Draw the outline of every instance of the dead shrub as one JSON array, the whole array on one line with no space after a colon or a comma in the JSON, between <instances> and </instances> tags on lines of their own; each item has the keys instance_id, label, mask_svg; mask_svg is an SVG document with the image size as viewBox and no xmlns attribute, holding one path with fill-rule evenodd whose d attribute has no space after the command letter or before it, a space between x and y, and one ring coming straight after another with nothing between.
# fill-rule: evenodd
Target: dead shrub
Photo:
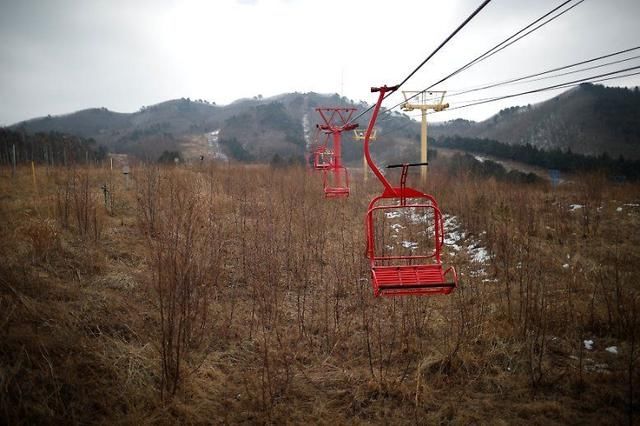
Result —
<instances>
[{"instance_id":1,"label":"dead shrub","mask_svg":"<svg viewBox=\"0 0 640 426\"><path fill-rule=\"evenodd\" d=\"M89 177L90 172L86 169L83 170L73 169L67 171L62 181L58 181L56 195L56 207L57 219L63 229L72 229L83 238L93 238L95 242L100 238L102 223L98 213L99 199L98 188L94 186Z\"/></svg>"},{"instance_id":2,"label":"dead shrub","mask_svg":"<svg viewBox=\"0 0 640 426\"><path fill-rule=\"evenodd\" d=\"M20 231L28 240L31 246L32 262L34 263L42 261L48 262L52 253L60 250L61 241L57 226L53 219L38 219L29 221Z\"/></svg>"},{"instance_id":3,"label":"dead shrub","mask_svg":"<svg viewBox=\"0 0 640 426\"><path fill-rule=\"evenodd\" d=\"M151 186L147 180L145 196L139 199L139 215L143 232L147 233L151 258L152 280L151 284L159 315L160 342L159 346L162 360L161 390L163 398L174 396L184 376L193 372L202 363L215 336L214 329L217 319L213 304L216 299L217 286L222 269L225 240L222 227L215 213L214 205L208 203L199 188L179 173L164 173L160 175L151 174L153 180ZM160 177L164 180L159 184Z\"/></svg>"}]
</instances>

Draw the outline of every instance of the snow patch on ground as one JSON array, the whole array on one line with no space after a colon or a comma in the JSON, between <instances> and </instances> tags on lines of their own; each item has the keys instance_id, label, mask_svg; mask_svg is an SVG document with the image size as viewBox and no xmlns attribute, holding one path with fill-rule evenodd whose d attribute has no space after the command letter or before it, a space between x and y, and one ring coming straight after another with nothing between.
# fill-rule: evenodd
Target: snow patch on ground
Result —
<instances>
[{"instance_id":1,"label":"snow patch on ground","mask_svg":"<svg viewBox=\"0 0 640 426\"><path fill-rule=\"evenodd\" d=\"M446 215L444 215L444 243L458 253L464 247L470 258L471 262L480 265L485 265L490 261L491 256L487 248L483 246L479 240L469 239L467 233L462 230L459 222L456 216ZM486 272L483 267L469 273L472 276L487 276ZM483 231L481 235L486 234Z\"/></svg>"},{"instance_id":2,"label":"snow patch on ground","mask_svg":"<svg viewBox=\"0 0 640 426\"><path fill-rule=\"evenodd\" d=\"M481 263L483 264L486 263L490 260L490 256L488 251L486 248L482 247L477 247L475 248L471 248L468 250L471 255L472 262Z\"/></svg>"},{"instance_id":3,"label":"snow patch on ground","mask_svg":"<svg viewBox=\"0 0 640 426\"><path fill-rule=\"evenodd\" d=\"M470 271L469 275L472 277L482 277L487 275L486 270L483 268L478 268L480 269ZM483 281L484 283L484 278Z\"/></svg>"},{"instance_id":4,"label":"snow patch on ground","mask_svg":"<svg viewBox=\"0 0 640 426\"><path fill-rule=\"evenodd\" d=\"M443 238L445 246L457 253L463 253L469 258L470 262L467 273L471 277L478 278L483 282L497 282L498 280L489 276L487 267L491 260L491 254L480 238L486 231L480 232L479 237L474 237L464 230L456 216L445 214L443 218L444 233ZM433 213L429 211L425 213L419 212L415 209L409 209L402 211L385 211L385 219L401 219L416 224L425 224L425 229L417 231L417 235L431 236L432 239L434 233L433 218ZM420 243L404 239L405 235L400 231L408 227L399 223L391 223L390 227L393 232L389 235L392 240L385 245L385 249L391 251L400 246L408 250L413 251L420 248Z\"/></svg>"},{"instance_id":5,"label":"snow patch on ground","mask_svg":"<svg viewBox=\"0 0 640 426\"><path fill-rule=\"evenodd\" d=\"M593 350L594 341L592 340L584 340L583 343L586 350Z\"/></svg>"},{"instance_id":6,"label":"snow patch on ground","mask_svg":"<svg viewBox=\"0 0 640 426\"><path fill-rule=\"evenodd\" d=\"M617 346L612 346L608 347L604 350L612 354L618 354L618 350Z\"/></svg>"},{"instance_id":7,"label":"snow patch on ground","mask_svg":"<svg viewBox=\"0 0 640 426\"><path fill-rule=\"evenodd\" d=\"M571 204L569 207L569 211L573 211L578 210L584 208L584 205L576 204Z\"/></svg>"},{"instance_id":8,"label":"snow patch on ground","mask_svg":"<svg viewBox=\"0 0 640 426\"><path fill-rule=\"evenodd\" d=\"M415 242L405 240L401 243L403 247L412 250L414 250L418 248L419 244Z\"/></svg>"},{"instance_id":9,"label":"snow patch on ground","mask_svg":"<svg viewBox=\"0 0 640 426\"><path fill-rule=\"evenodd\" d=\"M302 119L303 132L307 150L309 150L311 142L310 133L310 124L309 120L308 113L305 113Z\"/></svg>"},{"instance_id":10,"label":"snow patch on ground","mask_svg":"<svg viewBox=\"0 0 640 426\"><path fill-rule=\"evenodd\" d=\"M219 142L220 129L218 129L213 131L206 134L208 146L212 154L214 159L225 161L229 160L227 156L220 147Z\"/></svg>"},{"instance_id":11,"label":"snow patch on ground","mask_svg":"<svg viewBox=\"0 0 640 426\"><path fill-rule=\"evenodd\" d=\"M454 251L458 252L463 248L460 244L466 237L466 233L459 230L459 226L456 216L444 215L444 228L445 232L444 239L444 244L451 247Z\"/></svg>"},{"instance_id":12,"label":"snow patch on ground","mask_svg":"<svg viewBox=\"0 0 640 426\"><path fill-rule=\"evenodd\" d=\"M391 229L395 232L399 232L400 230L406 228L400 224L396 223L391 225Z\"/></svg>"}]
</instances>

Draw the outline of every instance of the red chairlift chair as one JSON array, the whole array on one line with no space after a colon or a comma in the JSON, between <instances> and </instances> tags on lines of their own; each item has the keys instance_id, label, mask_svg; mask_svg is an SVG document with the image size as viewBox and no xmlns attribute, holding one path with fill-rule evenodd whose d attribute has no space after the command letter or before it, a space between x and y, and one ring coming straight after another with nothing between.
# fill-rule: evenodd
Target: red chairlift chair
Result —
<instances>
[{"instance_id":1,"label":"red chairlift chair","mask_svg":"<svg viewBox=\"0 0 640 426\"><path fill-rule=\"evenodd\" d=\"M314 162L313 166L315 170L323 171L332 167L334 161L333 156L333 151L325 147L327 146L320 146L313 152L313 156Z\"/></svg>"},{"instance_id":2,"label":"red chairlift chair","mask_svg":"<svg viewBox=\"0 0 640 426\"><path fill-rule=\"evenodd\" d=\"M369 147L370 138L385 94L397 90L398 86L392 87L383 86L378 88L372 88L371 92L378 92L378 99L365 134L364 151L367 163L384 187L384 192L370 202L366 216L367 256L370 260L372 283L375 296L422 295L449 294L458 286L458 278L455 270L452 266L444 270L441 260L441 252L444 241L444 230L442 214L435 199L430 195L406 186L407 175L409 167L427 165L423 163L406 164L386 166L390 168L401 168L400 186L392 186L378 168L370 156ZM389 210L410 212L418 209L427 210L429 219L433 218L434 249L432 253L421 255L382 255L376 252L376 238L374 226L374 213L383 213Z\"/></svg>"},{"instance_id":3,"label":"red chairlift chair","mask_svg":"<svg viewBox=\"0 0 640 426\"><path fill-rule=\"evenodd\" d=\"M330 167L332 168L325 169L323 173L323 184L325 196L327 198L331 198L348 197L350 193L349 176L347 169L344 167Z\"/></svg>"},{"instance_id":4,"label":"red chairlift chair","mask_svg":"<svg viewBox=\"0 0 640 426\"><path fill-rule=\"evenodd\" d=\"M312 170L321 171L331 167L333 160L333 152L328 147L329 135L325 135L324 142L320 144L319 139L321 131L318 125L317 127L312 144L310 146L310 153L308 154L307 163Z\"/></svg>"}]
</instances>

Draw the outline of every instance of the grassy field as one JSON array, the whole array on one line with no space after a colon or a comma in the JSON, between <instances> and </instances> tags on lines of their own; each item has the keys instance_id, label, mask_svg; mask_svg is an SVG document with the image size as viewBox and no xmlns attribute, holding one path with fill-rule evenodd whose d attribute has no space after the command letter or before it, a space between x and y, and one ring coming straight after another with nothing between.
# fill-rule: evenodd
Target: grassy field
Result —
<instances>
[{"instance_id":1,"label":"grassy field","mask_svg":"<svg viewBox=\"0 0 640 426\"><path fill-rule=\"evenodd\" d=\"M576 176L560 187L502 183L430 168L427 192L434 194L447 218L447 245L443 263L457 266L462 286L450 296L373 298L365 252L364 216L369 199L381 189L371 176L367 187L354 175L351 198L340 200L324 200L319 177L298 168L210 165L199 167L133 167L128 185L121 174L104 168L38 169L35 182L29 168L0 170L0 392L0 423L87 423L164 424L187 423L608 424L633 423L638 417L640 310L640 187L634 184L614 185L599 176Z\"/></svg>"}]
</instances>

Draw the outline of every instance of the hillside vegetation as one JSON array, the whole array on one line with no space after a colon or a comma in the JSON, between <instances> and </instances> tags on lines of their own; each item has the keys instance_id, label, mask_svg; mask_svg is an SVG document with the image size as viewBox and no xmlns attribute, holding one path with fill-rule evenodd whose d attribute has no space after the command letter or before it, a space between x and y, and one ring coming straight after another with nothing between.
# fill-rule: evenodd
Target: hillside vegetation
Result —
<instances>
[{"instance_id":1,"label":"hillside vegetation","mask_svg":"<svg viewBox=\"0 0 640 426\"><path fill-rule=\"evenodd\" d=\"M28 134L0 127L0 165L21 164L32 162L37 164L58 165L64 166L81 163L85 164L102 161L106 158L107 152L104 146L97 146L96 140L83 138L71 135L55 132Z\"/></svg>"},{"instance_id":2,"label":"hillside vegetation","mask_svg":"<svg viewBox=\"0 0 640 426\"><path fill-rule=\"evenodd\" d=\"M492 140L475 138L466 138L458 136L452 137L443 137L437 140L433 140L431 146L456 149L478 154L490 155L502 159L516 161L520 163L541 167L545 169L555 169L565 172L573 173L580 172L598 172L608 175L611 179L618 180L623 179L638 180L640 176L640 161L634 161L626 160L622 157L614 159L605 154L595 157L572 153L570 149L564 152L557 148L549 151L534 147L528 144L524 145L509 145Z\"/></svg>"},{"instance_id":3,"label":"hillside vegetation","mask_svg":"<svg viewBox=\"0 0 640 426\"><path fill-rule=\"evenodd\" d=\"M92 139L112 152L131 154L143 160L154 161L165 151L188 151L187 146L195 140L202 140L199 152L216 159L218 148L227 157L235 160L267 163L276 155L281 158L298 160L303 157L307 144L314 144L315 125L321 121L314 108L322 106L367 108L368 104L351 101L336 94L326 95L311 92L284 94L268 98L259 96L239 100L223 107L204 100L177 99L146 107L135 113L116 113L99 107L61 116L50 116L24 121L11 127L27 133L54 131ZM529 145L542 150L558 150L598 157L606 153L610 158L640 159L640 94L635 90L585 84L540 104L509 108L480 123L458 120L430 126L430 135L439 139L446 137L484 138L508 144ZM373 147L374 155L393 163L400 159L418 160L419 124L403 114L394 112L378 122L378 131L391 143ZM355 141L346 133L343 155L346 162L356 162L361 155L360 142ZM205 136L216 131L217 147L207 146ZM370 116L366 114L359 121L366 124Z\"/></svg>"},{"instance_id":4,"label":"hillside vegetation","mask_svg":"<svg viewBox=\"0 0 640 426\"><path fill-rule=\"evenodd\" d=\"M574 424L634 423L638 416L640 305L640 188L634 184L611 186L598 175L585 175L555 189L540 183L524 185L477 176L464 169L430 167L427 191L434 194L446 216L446 250L443 263L457 266L461 287L449 296L373 298L364 251L364 215L368 201L381 190L375 180L364 186L359 175L353 177L352 196L342 200L325 200L320 177L299 168L207 164L194 167L180 165L132 167L129 181L105 168L37 168L35 181L29 167L21 167L13 179L7 167L0 169L0 221L5 232L0 244L0 419L7 424L62 423L221 423ZM409 235L390 220L381 222L385 241L422 241L420 234ZM417 186L416 176L410 175L408 184Z\"/></svg>"},{"instance_id":5,"label":"hillside vegetation","mask_svg":"<svg viewBox=\"0 0 640 426\"><path fill-rule=\"evenodd\" d=\"M16 124L11 128L29 134L54 131L92 139L112 152L130 154L146 161L155 161L166 151L186 150L186 146L212 132L216 132L217 144L225 156L233 160L267 163L275 156L289 160L302 161L308 144L314 144L315 125L321 122L321 116L315 111L315 107L354 107L364 110L369 106L362 103L357 104L336 94L326 95L311 92L285 94L267 98L260 96L248 99L242 99L225 106L218 106L207 101L184 98L144 107L136 113L115 113L104 108L91 109L61 116L50 116L29 120ZM420 126L403 114L394 113L378 129L397 129L387 138L392 144L372 148L375 155L392 160L398 152L417 160L419 155L415 147L416 129ZM346 162L356 161L362 156L361 142L355 142L348 132L344 137L343 155ZM206 158L216 158L216 148L204 146L199 152L207 152ZM366 114L359 120L362 124L368 122L370 115Z\"/></svg>"},{"instance_id":6,"label":"hillside vegetation","mask_svg":"<svg viewBox=\"0 0 640 426\"><path fill-rule=\"evenodd\" d=\"M492 117L482 122L474 122L463 120L455 120L439 125L430 126L430 135L437 138L456 136L471 138L484 138L514 145L528 145L545 150L555 149L593 156L599 156L606 153L613 158L623 157L632 160L640 160L640 89L613 88L590 84L583 84L578 87L539 104L504 109Z\"/></svg>"}]
</instances>

